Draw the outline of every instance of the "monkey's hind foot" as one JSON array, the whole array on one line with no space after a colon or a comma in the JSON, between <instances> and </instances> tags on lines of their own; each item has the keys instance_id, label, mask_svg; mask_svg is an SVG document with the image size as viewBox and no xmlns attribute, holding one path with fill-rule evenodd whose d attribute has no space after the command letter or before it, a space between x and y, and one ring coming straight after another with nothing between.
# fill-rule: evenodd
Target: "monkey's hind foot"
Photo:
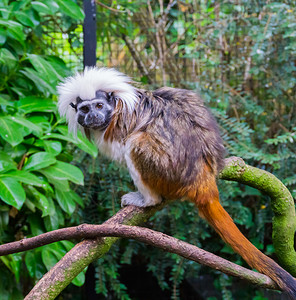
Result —
<instances>
[{"instance_id":1,"label":"monkey's hind foot","mask_svg":"<svg viewBox=\"0 0 296 300\"><path fill-rule=\"evenodd\" d=\"M143 196L140 192L129 192L129 193L122 196L121 201L121 205L122 207L130 205L138 206L139 207L143 207L147 206L147 205Z\"/></svg>"}]
</instances>

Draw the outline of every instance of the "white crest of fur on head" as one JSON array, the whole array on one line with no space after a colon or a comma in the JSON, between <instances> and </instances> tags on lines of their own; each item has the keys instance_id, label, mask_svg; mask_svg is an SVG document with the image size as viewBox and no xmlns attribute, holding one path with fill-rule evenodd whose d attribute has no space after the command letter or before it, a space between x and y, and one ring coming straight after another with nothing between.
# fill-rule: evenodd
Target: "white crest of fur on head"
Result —
<instances>
[{"instance_id":1,"label":"white crest of fur on head","mask_svg":"<svg viewBox=\"0 0 296 300\"><path fill-rule=\"evenodd\" d=\"M101 90L108 93L113 92L115 97L122 100L124 106L127 111L132 112L138 100L135 88L130 84L131 80L129 77L114 69L108 68L86 67L84 71L73 76L66 78L64 82L57 87L59 96L58 104L60 116L66 116L69 126L69 131L75 133L77 132L77 127L81 127L77 122L75 109L69 105L71 102L76 104L76 98L79 97L83 100L95 99L96 91Z\"/></svg>"}]
</instances>

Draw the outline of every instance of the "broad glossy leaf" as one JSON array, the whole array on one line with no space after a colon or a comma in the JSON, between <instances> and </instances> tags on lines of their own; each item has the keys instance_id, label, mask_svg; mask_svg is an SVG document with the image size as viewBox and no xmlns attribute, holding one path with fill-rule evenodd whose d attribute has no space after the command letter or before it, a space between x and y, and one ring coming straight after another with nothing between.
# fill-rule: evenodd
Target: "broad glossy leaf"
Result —
<instances>
[{"instance_id":1,"label":"broad glossy leaf","mask_svg":"<svg viewBox=\"0 0 296 300\"><path fill-rule=\"evenodd\" d=\"M48 216L48 215L53 213L50 209L48 201L46 197L33 187L31 186L28 187L28 188L30 192L31 192L33 196L30 200L33 202L36 207L42 211L42 217Z\"/></svg>"},{"instance_id":2,"label":"broad glossy leaf","mask_svg":"<svg viewBox=\"0 0 296 300\"><path fill-rule=\"evenodd\" d=\"M53 133L49 133L47 134L41 138L44 139L48 139L52 138L54 139L58 139L70 142L75 143L74 138L72 137L66 136L59 134Z\"/></svg>"},{"instance_id":3,"label":"broad glossy leaf","mask_svg":"<svg viewBox=\"0 0 296 300\"><path fill-rule=\"evenodd\" d=\"M70 197L72 197L72 198L76 203L82 207L84 207L84 203L82 198L76 193L72 190L68 193L70 193Z\"/></svg>"},{"instance_id":4,"label":"broad glossy leaf","mask_svg":"<svg viewBox=\"0 0 296 300\"><path fill-rule=\"evenodd\" d=\"M82 272L78 274L72 281L73 284L80 287L81 285L82 287L85 281L85 274L86 273Z\"/></svg>"},{"instance_id":5,"label":"broad glossy leaf","mask_svg":"<svg viewBox=\"0 0 296 300\"><path fill-rule=\"evenodd\" d=\"M23 140L23 132L18 124L16 124L10 120L9 120L4 117L0 118L0 134L2 138L13 146L15 146L22 142Z\"/></svg>"},{"instance_id":6,"label":"broad glossy leaf","mask_svg":"<svg viewBox=\"0 0 296 300\"><path fill-rule=\"evenodd\" d=\"M0 19L0 25L2 25L6 27L7 29L7 33L13 38L17 40L22 43L25 39L25 35L23 31L23 26L19 23L15 21L10 20L6 20Z\"/></svg>"},{"instance_id":7,"label":"broad glossy leaf","mask_svg":"<svg viewBox=\"0 0 296 300\"><path fill-rule=\"evenodd\" d=\"M9 67L14 67L17 61L16 57L7 49L5 48L1 48L0 51L0 64L3 64L8 66Z\"/></svg>"},{"instance_id":8,"label":"broad glossy leaf","mask_svg":"<svg viewBox=\"0 0 296 300\"><path fill-rule=\"evenodd\" d=\"M50 63L39 55L31 54L29 54L27 55L30 61L36 70L36 71L46 74L46 78L53 81L62 80L62 78Z\"/></svg>"},{"instance_id":9,"label":"broad glossy leaf","mask_svg":"<svg viewBox=\"0 0 296 300\"><path fill-rule=\"evenodd\" d=\"M90 142L86 137L85 138L81 132L77 132L77 136L75 139L72 134L68 133L68 129L64 126L60 126L56 128L64 136L68 138L69 137L75 145L76 145L82 150L89 154L93 157L96 158L98 154L98 150L94 143Z\"/></svg>"},{"instance_id":10,"label":"broad glossy leaf","mask_svg":"<svg viewBox=\"0 0 296 300\"><path fill-rule=\"evenodd\" d=\"M52 13L50 8L45 4L41 2L37 1L32 1L31 4L34 9L38 12L40 13L52 15L50 14Z\"/></svg>"},{"instance_id":11,"label":"broad glossy leaf","mask_svg":"<svg viewBox=\"0 0 296 300\"><path fill-rule=\"evenodd\" d=\"M49 153L55 156L61 153L62 149L62 145L61 143L57 141L45 140L44 143L45 150Z\"/></svg>"},{"instance_id":12,"label":"broad glossy leaf","mask_svg":"<svg viewBox=\"0 0 296 300\"><path fill-rule=\"evenodd\" d=\"M22 257L20 253L16 253L9 255L10 261L10 265L12 269L12 271L16 278L16 280L18 283L20 279L20 275L22 263Z\"/></svg>"},{"instance_id":13,"label":"broad glossy leaf","mask_svg":"<svg viewBox=\"0 0 296 300\"><path fill-rule=\"evenodd\" d=\"M53 214L53 215L46 216L44 219L44 224L47 231L51 231L54 230L59 229L59 219L57 214Z\"/></svg>"},{"instance_id":14,"label":"broad glossy leaf","mask_svg":"<svg viewBox=\"0 0 296 300\"><path fill-rule=\"evenodd\" d=\"M6 41L7 37L7 33L5 29L4 28L0 28L0 45L2 46Z\"/></svg>"},{"instance_id":15,"label":"broad glossy leaf","mask_svg":"<svg viewBox=\"0 0 296 300\"><path fill-rule=\"evenodd\" d=\"M14 106L13 102L8 101L1 97L0 98L0 105L7 106Z\"/></svg>"},{"instance_id":16,"label":"broad glossy leaf","mask_svg":"<svg viewBox=\"0 0 296 300\"><path fill-rule=\"evenodd\" d=\"M51 0L43 0L42 3L46 4L53 14L59 11L59 7L57 3L55 1Z\"/></svg>"},{"instance_id":17,"label":"broad glossy leaf","mask_svg":"<svg viewBox=\"0 0 296 300\"><path fill-rule=\"evenodd\" d=\"M51 112L56 110L56 105L52 100L48 99L31 96L24 98L20 99L17 103L19 110L25 113L30 113L35 111L40 112Z\"/></svg>"},{"instance_id":18,"label":"broad glossy leaf","mask_svg":"<svg viewBox=\"0 0 296 300\"><path fill-rule=\"evenodd\" d=\"M55 94L56 92L55 86L46 79L45 76L40 73L36 71L31 68L25 68L19 72L25 75L25 76L35 84L36 88L44 94L49 94L47 93Z\"/></svg>"},{"instance_id":19,"label":"broad glossy leaf","mask_svg":"<svg viewBox=\"0 0 296 300\"><path fill-rule=\"evenodd\" d=\"M49 166L55 163L56 161L55 157L49 153L45 152L38 152L29 157L28 161L24 167L22 168L25 170L37 170L48 167Z\"/></svg>"},{"instance_id":20,"label":"broad glossy leaf","mask_svg":"<svg viewBox=\"0 0 296 300\"><path fill-rule=\"evenodd\" d=\"M83 174L79 168L75 166L68 163L58 161L53 165L48 167L42 170L42 172L45 176L53 178L57 180L69 180L77 184L83 185Z\"/></svg>"},{"instance_id":21,"label":"broad glossy leaf","mask_svg":"<svg viewBox=\"0 0 296 300\"><path fill-rule=\"evenodd\" d=\"M28 271L31 278L35 278L36 270L37 269L37 265L34 253L32 251L28 251L25 256L25 263Z\"/></svg>"},{"instance_id":22,"label":"broad glossy leaf","mask_svg":"<svg viewBox=\"0 0 296 300\"><path fill-rule=\"evenodd\" d=\"M43 228L43 222L41 218L36 214L30 214L27 219L29 223L31 229L32 235L36 236L41 234L44 233Z\"/></svg>"},{"instance_id":23,"label":"broad glossy leaf","mask_svg":"<svg viewBox=\"0 0 296 300\"><path fill-rule=\"evenodd\" d=\"M72 74L71 70L70 70L62 59L58 57L54 56L49 56L48 55L47 60L51 65L58 73L63 78L64 78L71 75Z\"/></svg>"},{"instance_id":24,"label":"broad glossy leaf","mask_svg":"<svg viewBox=\"0 0 296 300\"><path fill-rule=\"evenodd\" d=\"M49 247L43 247L41 251L42 259L42 260L48 271L56 264L59 260L56 256L54 252L53 253Z\"/></svg>"},{"instance_id":25,"label":"broad glossy leaf","mask_svg":"<svg viewBox=\"0 0 296 300\"><path fill-rule=\"evenodd\" d=\"M84 18L84 14L82 10L76 3L71 0L56 0L56 1L59 6L61 11L67 15L75 19L76 20L83 20Z\"/></svg>"},{"instance_id":26,"label":"broad glossy leaf","mask_svg":"<svg viewBox=\"0 0 296 300\"><path fill-rule=\"evenodd\" d=\"M15 14L17 20L24 25L29 27L33 27L35 26L31 19L26 12L22 11L18 11L13 13Z\"/></svg>"},{"instance_id":27,"label":"broad glossy leaf","mask_svg":"<svg viewBox=\"0 0 296 300\"><path fill-rule=\"evenodd\" d=\"M66 250L66 252L69 252L75 245L73 242L65 240L58 242L63 245Z\"/></svg>"},{"instance_id":28,"label":"broad glossy leaf","mask_svg":"<svg viewBox=\"0 0 296 300\"><path fill-rule=\"evenodd\" d=\"M26 195L24 190L22 186L19 182L12 178L0 178L0 196L1 200L8 204L13 206L19 210L22 206L26 198Z\"/></svg>"},{"instance_id":29,"label":"broad glossy leaf","mask_svg":"<svg viewBox=\"0 0 296 300\"><path fill-rule=\"evenodd\" d=\"M7 116L5 118L10 120L27 128L31 130L31 132L32 132L38 136L42 134L42 129L33 123L23 117L19 116Z\"/></svg>"},{"instance_id":30,"label":"broad glossy leaf","mask_svg":"<svg viewBox=\"0 0 296 300\"><path fill-rule=\"evenodd\" d=\"M73 213L76 207L76 203L75 202L72 198L70 193L67 190L66 192L58 189L56 189L56 198L59 205L66 213L71 214Z\"/></svg>"},{"instance_id":31,"label":"broad glossy leaf","mask_svg":"<svg viewBox=\"0 0 296 300\"><path fill-rule=\"evenodd\" d=\"M42 129L44 133L47 133L51 131L51 125L48 119L44 116L35 115L27 118L28 120L36 125Z\"/></svg>"},{"instance_id":32,"label":"broad glossy leaf","mask_svg":"<svg viewBox=\"0 0 296 300\"><path fill-rule=\"evenodd\" d=\"M0 172L3 171L7 171L11 169L16 169L17 167L17 165L9 155L3 151L0 151Z\"/></svg>"},{"instance_id":33,"label":"broad glossy leaf","mask_svg":"<svg viewBox=\"0 0 296 300\"><path fill-rule=\"evenodd\" d=\"M15 171L10 171L4 174L0 175L0 178L9 177L21 182L32 185L43 187L44 183L44 182L35 175L29 172L22 170L13 170Z\"/></svg>"},{"instance_id":34,"label":"broad glossy leaf","mask_svg":"<svg viewBox=\"0 0 296 300\"><path fill-rule=\"evenodd\" d=\"M63 180L54 178L47 174L45 175L44 171L42 170L41 169L42 174L43 172L44 174L47 178L49 183L53 185L54 185L55 188L65 191L70 191L70 186L68 180Z\"/></svg>"}]
</instances>

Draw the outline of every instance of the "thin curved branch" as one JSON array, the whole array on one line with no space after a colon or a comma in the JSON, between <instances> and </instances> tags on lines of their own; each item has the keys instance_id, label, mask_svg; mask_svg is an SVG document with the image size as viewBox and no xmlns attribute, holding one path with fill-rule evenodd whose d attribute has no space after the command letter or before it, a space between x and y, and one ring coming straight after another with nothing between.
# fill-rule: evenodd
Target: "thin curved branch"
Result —
<instances>
[{"instance_id":1,"label":"thin curved branch","mask_svg":"<svg viewBox=\"0 0 296 300\"><path fill-rule=\"evenodd\" d=\"M110 248L119 238L107 237L105 238L101 238L94 240L85 240L77 244L50 270L43 276L26 297L25 300L33 300L37 299L42 300L53 300L60 294L62 290L66 288L77 275L81 272L92 262L103 256L108 252ZM143 208L132 206L125 207L118 212L111 218L107 220L104 224L115 224L138 225L142 224L159 210L167 203L165 201L161 204L153 207Z\"/></svg>"},{"instance_id":2,"label":"thin curved branch","mask_svg":"<svg viewBox=\"0 0 296 300\"><path fill-rule=\"evenodd\" d=\"M271 207L274 213L273 222L273 233L272 235L274 248L281 265L289 272L296 277L296 253L294 249L294 237L296 226L296 222L294 200L289 191L281 181L272 174L266 171L247 165L240 157L231 157L226 159L225 160L225 167L220 174L221 179L236 181L255 188L270 196L271 200Z\"/></svg>"},{"instance_id":3,"label":"thin curved branch","mask_svg":"<svg viewBox=\"0 0 296 300\"><path fill-rule=\"evenodd\" d=\"M99 1L96 1L96 4L111 11L115 13L124 13L127 11L123 10L120 10L112 8Z\"/></svg>"},{"instance_id":4,"label":"thin curved branch","mask_svg":"<svg viewBox=\"0 0 296 300\"><path fill-rule=\"evenodd\" d=\"M165 251L177 254L188 259L210 267L225 273L229 275L238 277L249 281L253 284L259 285L261 287L274 289L278 288L274 282L268 277L262 274L257 273L230 262L211 253L201 249L195 246L159 232L147 228L117 224L92 225L88 224L83 224L78 226L61 229L42 234L38 236L7 244L0 246L0 255L4 255L31 249L51 243L63 240L87 238L91 239L108 236L111 237L118 237L131 238L161 249Z\"/></svg>"}]
</instances>

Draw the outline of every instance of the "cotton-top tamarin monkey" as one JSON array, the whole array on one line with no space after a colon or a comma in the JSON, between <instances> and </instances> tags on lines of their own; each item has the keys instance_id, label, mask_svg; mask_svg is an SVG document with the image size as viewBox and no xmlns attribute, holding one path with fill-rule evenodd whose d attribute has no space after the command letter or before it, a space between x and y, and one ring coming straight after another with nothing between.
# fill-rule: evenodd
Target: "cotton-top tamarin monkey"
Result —
<instances>
[{"instance_id":1,"label":"cotton-top tamarin monkey","mask_svg":"<svg viewBox=\"0 0 296 300\"><path fill-rule=\"evenodd\" d=\"M218 129L217 123L199 96L189 90L164 87L151 92L135 88L131 83L130 78L114 69L102 68L86 68L84 72L68 78L58 87L59 97L59 111L62 116L66 116L69 126L69 130L75 133L78 129L94 139L100 151L123 164L127 167L138 191L129 193L123 196L121 201L122 205L133 205L143 207L152 206L160 203L164 199L186 199L195 203L201 216L206 219L222 238L228 244L252 267L272 278L282 290L286 291L292 299L296 299L296 283L294 278L271 259L264 255L245 238L235 225L232 219L220 204L218 191L216 183L216 177L223 164L224 147Z\"/></svg>"}]
</instances>

